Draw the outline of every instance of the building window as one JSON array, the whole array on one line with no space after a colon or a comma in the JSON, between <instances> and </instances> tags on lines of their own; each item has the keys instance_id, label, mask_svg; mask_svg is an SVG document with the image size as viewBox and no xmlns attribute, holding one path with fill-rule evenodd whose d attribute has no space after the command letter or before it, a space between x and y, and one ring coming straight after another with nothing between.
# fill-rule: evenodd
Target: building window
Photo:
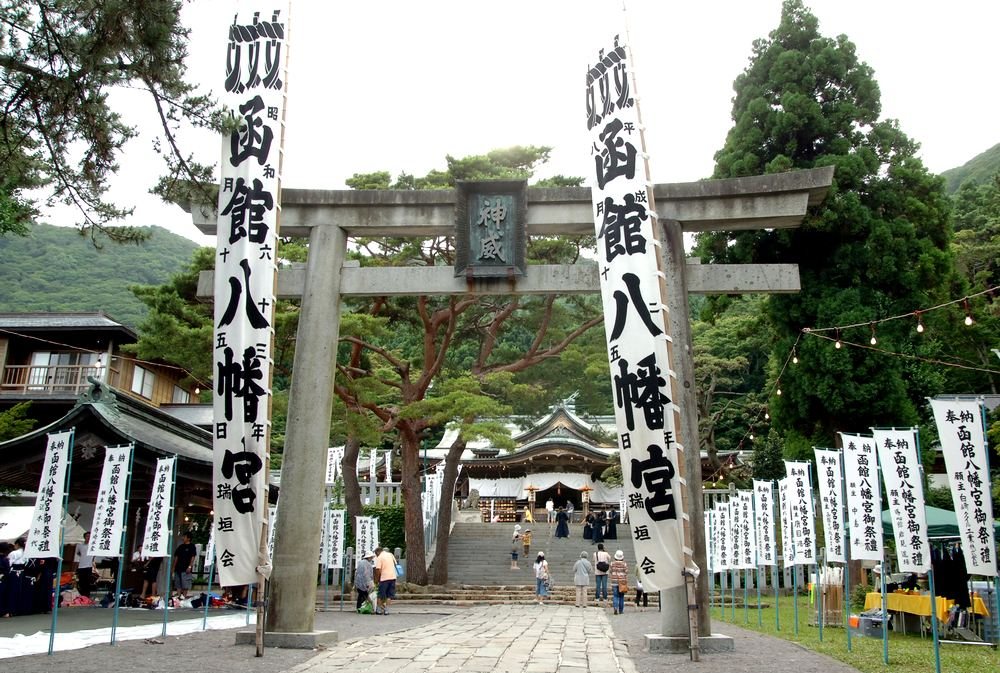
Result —
<instances>
[{"instance_id":1,"label":"building window","mask_svg":"<svg viewBox=\"0 0 1000 673\"><path fill-rule=\"evenodd\" d=\"M185 404L190 403L190 393L177 385L173 386L172 403Z\"/></svg>"},{"instance_id":2,"label":"building window","mask_svg":"<svg viewBox=\"0 0 1000 673\"><path fill-rule=\"evenodd\" d=\"M154 373L137 365L133 373L131 391L147 399L152 399L155 376Z\"/></svg>"}]
</instances>

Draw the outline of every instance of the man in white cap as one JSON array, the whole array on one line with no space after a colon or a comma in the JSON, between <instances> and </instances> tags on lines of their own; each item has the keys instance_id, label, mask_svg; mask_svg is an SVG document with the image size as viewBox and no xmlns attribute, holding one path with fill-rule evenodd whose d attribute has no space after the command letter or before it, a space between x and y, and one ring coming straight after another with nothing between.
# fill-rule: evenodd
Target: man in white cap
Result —
<instances>
[{"instance_id":1,"label":"man in white cap","mask_svg":"<svg viewBox=\"0 0 1000 673\"><path fill-rule=\"evenodd\" d=\"M354 579L354 585L357 595L356 610L360 612L365 602L369 600L369 594L373 586L373 565L374 553L368 550L359 561L356 568Z\"/></svg>"}]
</instances>

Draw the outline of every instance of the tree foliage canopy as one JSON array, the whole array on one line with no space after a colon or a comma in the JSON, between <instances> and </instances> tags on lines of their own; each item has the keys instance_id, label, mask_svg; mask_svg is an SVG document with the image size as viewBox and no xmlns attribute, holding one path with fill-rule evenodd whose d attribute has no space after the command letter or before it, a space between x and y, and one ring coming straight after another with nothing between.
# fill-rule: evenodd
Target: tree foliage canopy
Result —
<instances>
[{"instance_id":1,"label":"tree foliage canopy","mask_svg":"<svg viewBox=\"0 0 1000 673\"><path fill-rule=\"evenodd\" d=\"M772 355L771 374L774 378L803 328L868 322L939 303L949 297L954 281L950 248L949 204L940 179L927 172L917 155L918 146L905 135L894 120L880 120L880 93L871 68L861 61L848 37L826 38L819 33L817 19L797 0L785 1L779 26L767 38L755 41L749 67L736 79L732 129L716 158L715 177L732 177L835 165L834 183L824 203L810 211L801 228L700 235L697 250L705 260L728 262L794 262L800 266L801 293L769 298L768 315L779 337ZM835 350L828 341L810 337L797 344L801 363L780 381L786 395L769 400L776 424L810 441L830 442L838 430L915 422L924 396L938 392L941 374L918 361L893 358L859 348ZM922 343L910 325L887 323L878 336L889 349L920 356L931 355L941 344L928 340ZM860 341L868 339L867 328L843 337Z\"/></svg>"},{"instance_id":2,"label":"tree foliage canopy","mask_svg":"<svg viewBox=\"0 0 1000 673\"><path fill-rule=\"evenodd\" d=\"M0 0L0 97L5 103L0 113L0 232L24 233L37 205L24 191L39 186L47 187L53 200L74 206L81 216L81 226L93 236L101 232L113 240L133 242L144 238L141 229L104 226L130 213L105 199L109 178L118 171L122 146L137 134L135 128L111 102L112 91L128 87L148 93L162 123L167 145L165 150L171 175L197 181L211 180L211 171L181 153L174 134L181 118L196 125L219 127L221 119L209 97L199 94L184 80L188 31L180 23L181 0Z\"/></svg>"}]
</instances>

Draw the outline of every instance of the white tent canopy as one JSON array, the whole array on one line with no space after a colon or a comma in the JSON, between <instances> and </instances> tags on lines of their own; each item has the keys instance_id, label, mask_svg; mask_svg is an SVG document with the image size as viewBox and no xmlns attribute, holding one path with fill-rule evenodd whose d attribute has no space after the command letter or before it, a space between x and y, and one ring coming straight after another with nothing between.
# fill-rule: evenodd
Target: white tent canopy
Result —
<instances>
[{"instance_id":1,"label":"white tent canopy","mask_svg":"<svg viewBox=\"0 0 1000 673\"><path fill-rule=\"evenodd\" d=\"M528 499L527 487L531 486L538 490L545 490L559 484L572 489L579 490L586 486L591 487L590 501L596 503L619 503L623 496L623 489L619 486L609 486L600 481L592 480L588 474L581 473L547 472L514 478L484 479L469 478L469 489L476 489L481 497L500 497L522 499Z\"/></svg>"},{"instance_id":2,"label":"white tent canopy","mask_svg":"<svg viewBox=\"0 0 1000 673\"><path fill-rule=\"evenodd\" d=\"M33 506L0 506L0 541L12 542L18 538L26 535L31 524L34 508ZM64 544L78 544L83 542L84 530L72 516L64 516Z\"/></svg>"}]
</instances>

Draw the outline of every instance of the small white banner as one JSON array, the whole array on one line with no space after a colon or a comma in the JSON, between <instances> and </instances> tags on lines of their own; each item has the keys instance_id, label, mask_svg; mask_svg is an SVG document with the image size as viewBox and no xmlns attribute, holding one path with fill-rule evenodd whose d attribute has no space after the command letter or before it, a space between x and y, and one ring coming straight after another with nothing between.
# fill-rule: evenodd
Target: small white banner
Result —
<instances>
[{"instance_id":1,"label":"small white banner","mask_svg":"<svg viewBox=\"0 0 1000 673\"><path fill-rule=\"evenodd\" d=\"M214 517L206 550L205 556L204 567L207 569L214 565L215 555L215 527L216 525Z\"/></svg>"},{"instance_id":2,"label":"small white banner","mask_svg":"<svg viewBox=\"0 0 1000 673\"><path fill-rule=\"evenodd\" d=\"M328 449L327 454L326 470L325 481L326 485L334 485L340 474L342 461L344 454L344 446L332 447Z\"/></svg>"},{"instance_id":3,"label":"small white banner","mask_svg":"<svg viewBox=\"0 0 1000 673\"><path fill-rule=\"evenodd\" d=\"M142 558L171 557L170 542L170 516L173 505L175 457L157 460L151 495L148 505L148 512L142 548ZM220 559L224 565L226 559Z\"/></svg>"},{"instance_id":4,"label":"small white banner","mask_svg":"<svg viewBox=\"0 0 1000 673\"><path fill-rule=\"evenodd\" d=\"M133 445L121 446L123 447L106 448L101 480L91 530L91 539L89 547L89 554L94 557L121 557L123 527L130 475Z\"/></svg>"},{"instance_id":5,"label":"small white banner","mask_svg":"<svg viewBox=\"0 0 1000 673\"><path fill-rule=\"evenodd\" d=\"M733 533L730 501L716 503L716 523L717 561L716 570L721 571L735 569Z\"/></svg>"},{"instance_id":6,"label":"small white banner","mask_svg":"<svg viewBox=\"0 0 1000 673\"><path fill-rule=\"evenodd\" d=\"M789 495L792 535L794 541L795 557L793 562L797 565L810 565L816 563L815 523L810 476L810 466L808 462L785 461L786 475L789 480Z\"/></svg>"},{"instance_id":7,"label":"small white banner","mask_svg":"<svg viewBox=\"0 0 1000 673\"><path fill-rule=\"evenodd\" d=\"M67 468L70 459L73 442L73 430L48 435L45 457L31 523L28 533L23 558L41 558L60 557L62 552L61 539Z\"/></svg>"},{"instance_id":8,"label":"small white banner","mask_svg":"<svg viewBox=\"0 0 1000 673\"><path fill-rule=\"evenodd\" d=\"M738 556L741 569L754 569L757 565L756 555L757 551L756 528L754 521L753 502L753 490L737 491L737 506L739 510L740 528L740 534Z\"/></svg>"},{"instance_id":9,"label":"small white banner","mask_svg":"<svg viewBox=\"0 0 1000 673\"><path fill-rule=\"evenodd\" d=\"M789 498L790 479L787 477L778 480L780 525L781 523L782 561L783 568L794 565L795 555L795 542L790 523L792 518L791 505Z\"/></svg>"},{"instance_id":10,"label":"small white banner","mask_svg":"<svg viewBox=\"0 0 1000 673\"><path fill-rule=\"evenodd\" d=\"M373 484L377 481L376 467L377 465L377 449L371 448L369 456L369 482Z\"/></svg>"},{"instance_id":11,"label":"small white banner","mask_svg":"<svg viewBox=\"0 0 1000 673\"><path fill-rule=\"evenodd\" d=\"M824 525L824 536L827 553L825 558L829 562L846 563L844 543L843 506L841 464L841 453L835 450L814 449L817 467L819 492Z\"/></svg>"},{"instance_id":12,"label":"small white banner","mask_svg":"<svg viewBox=\"0 0 1000 673\"><path fill-rule=\"evenodd\" d=\"M774 522L773 481L753 480L754 502L758 558L759 565L771 566L777 564L776 555Z\"/></svg>"},{"instance_id":13,"label":"small white banner","mask_svg":"<svg viewBox=\"0 0 1000 673\"><path fill-rule=\"evenodd\" d=\"M327 536L329 541L327 547L327 569L343 568L344 552L344 534L346 511L342 509L330 510L328 522L328 532Z\"/></svg>"},{"instance_id":14,"label":"small white banner","mask_svg":"<svg viewBox=\"0 0 1000 673\"><path fill-rule=\"evenodd\" d=\"M925 573L932 567L926 523L925 504L917 446L918 440L915 429L898 430L873 430L874 440L877 448L895 537L897 557L900 572L915 573Z\"/></svg>"},{"instance_id":15,"label":"small white banner","mask_svg":"<svg viewBox=\"0 0 1000 673\"><path fill-rule=\"evenodd\" d=\"M984 421L981 400L947 400L935 399L930 401L938 430L959 528L963 553L968 574L995 576L997 571L994 523L986 441L983 428Z\"/></svg>"},{"instance_id":16,"label":"small white banner","mask_svg":"<svg viewBox=\"0 0 1000 673\"><path fill-rule=\"evenodd\" d=\"M842 442L848 526L850 543L850 556L852 560L883 561L883 535L881 493L877 454L874 438L853 434L840 433Z\"/></svg>"},{"instance_id":17,"label":"small white banner","mask_svg":"<svg viewBox=\"0 0 1000 673\"><path fill-rule=\"evenodd\" d=\"M278 510L277 501L275 505L269 505L268 510L269 521L268 530L268 537L267 541L268 553L269 558L273 558L274 552L274 546L276 525L276 518Z\"/></svg>"},{"instance_id":18,"label":"small white banner","mask_svg":"<svg viewBox=\"0 0 1000 673\"><path fill-rule=\"evenodd\" d=\"M715 572L717 567L714 533L714 524L715 514L714 509L709 508L704 511L704 536L706 548L706 560L708 567L708 571L710 574Z\"/></svg>"},{"instance_id":19,"label":"small white banner","mask_svg":"<svg viewBox=\"0 0 1000 673\"><path fill-rule=\"evenodd\" d=\"M375 529L376 521L375 517L361 516L357 516L355 530L355 561L356 565L360 563L366 553L373 552L377 544L377 538Z\"/></svg>"}]
</instances>

